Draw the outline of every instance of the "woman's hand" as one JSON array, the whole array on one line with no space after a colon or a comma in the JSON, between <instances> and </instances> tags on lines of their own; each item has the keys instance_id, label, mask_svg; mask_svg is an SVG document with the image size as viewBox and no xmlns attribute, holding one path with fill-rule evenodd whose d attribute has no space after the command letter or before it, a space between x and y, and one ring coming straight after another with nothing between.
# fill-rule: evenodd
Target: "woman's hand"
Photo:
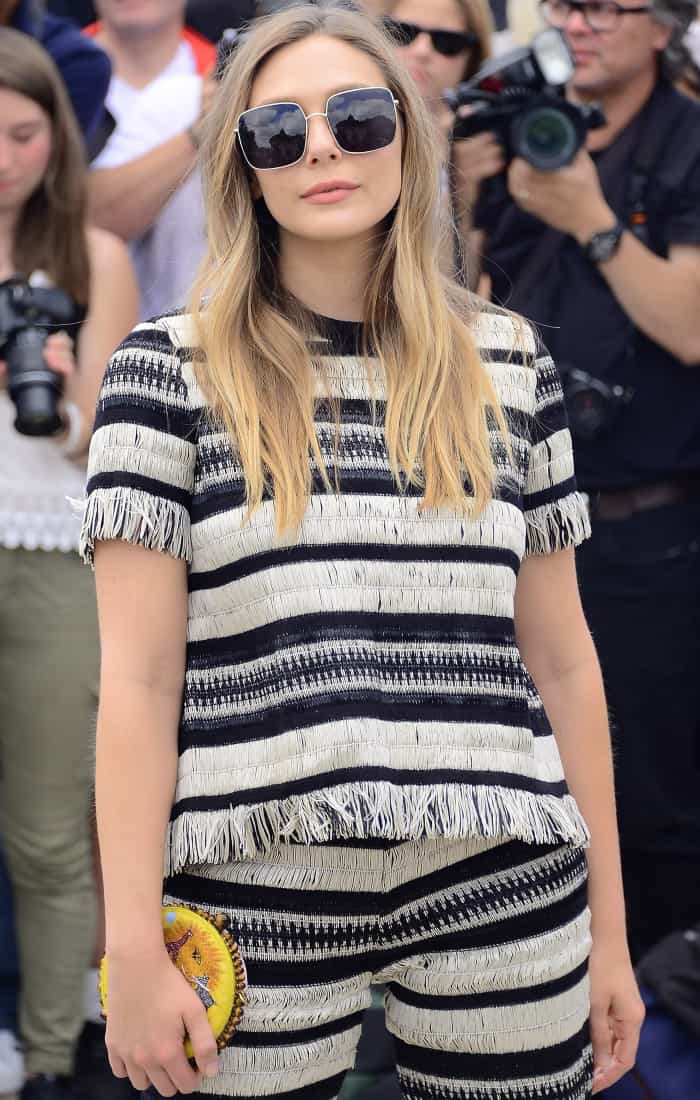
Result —
<instances>
[{"instance_id":1,"label":"woman's hand","mask_svg":"<svg viewBox=\"0 0 700 1100\"><path fill-rule=\"evenodd\" d=\"M464 205L472 206L476 200L482 183L504 171L506 167L504 148L494 132L483 132L469 138L459 139L452 142L451 153L455 190L458 197ZM456 119L468 117L474 109L466 105L458 109Z\"/></svg>"},{"instance_id":2,"label":"woman's hand","mask_svg":"<svg viewBox=\"0 0 700 1100\"><path fill-rule=\"evenodd\" d=\"M217 1074L217 1047L203 1004L186 979L173 963L164 948L153 954L131 954L127 957L108 956L109 978L106 1042L111 1068L117 1078L129 1078L136 1091L142 1091L152 1085L161 1096L170 1097L178 1093L188 1094L199 1090L202 1074L212 1077ZM186 1035L190 1038L199 1072L193 1070L183 1049Z\"/></svg>"},{"instance_id":3,"label":"woman's hand","mask_svg":"<svg viewBox=\"0 0 700 1100\"><path fill-rule=\"evenodd\" d=\"M626 944L618 942L595 945L595 939L589 962L591 989L591 1034L594 1057L594 1095L615 1083L634 1066L645 1010L637 985Z\"/></svg>"}]
</instances>

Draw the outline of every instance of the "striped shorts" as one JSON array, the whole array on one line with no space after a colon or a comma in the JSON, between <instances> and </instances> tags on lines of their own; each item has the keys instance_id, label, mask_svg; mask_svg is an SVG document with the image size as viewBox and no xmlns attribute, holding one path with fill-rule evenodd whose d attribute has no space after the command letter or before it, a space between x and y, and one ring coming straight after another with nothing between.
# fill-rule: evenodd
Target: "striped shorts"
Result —
<instances>
[{"instance_id":1,"label":"striped shorts","mask_svg":"<svg viewBox=\"0 0 700 1100\"><path fill-rule=\"evenodd\" d=\"M250 985L244 1017L231 1042L219 1056L219 1076L203 1080L199 1096L325 1100L338 1097L347 1071L352 1066L373 983L384 985L386 1024L394 1039L400 1088L406 1100L583 1100L591 1095L592 1057L588 1028L589 998L587 963L590 945L586 860L581 848L477 839L456 841L364 842L309 846L287 845L257 860L191 868L165 881L166 903L184 902L227 914L246 963Z\"/></svg>"}]
</instances>

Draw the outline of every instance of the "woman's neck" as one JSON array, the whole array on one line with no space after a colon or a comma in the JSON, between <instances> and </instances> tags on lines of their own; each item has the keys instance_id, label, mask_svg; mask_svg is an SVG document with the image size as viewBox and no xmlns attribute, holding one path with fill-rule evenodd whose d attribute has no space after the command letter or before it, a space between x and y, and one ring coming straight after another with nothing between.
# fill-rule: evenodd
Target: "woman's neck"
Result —
<instances>
[{"instance_id":1,"label":"woman's neck","mask_svg":"<svg viewBox=\"0 0 700 1100\"><path fill-rule=\"evenodd\" d=\"M311 241L293 236L280 230L280 245L279 274L282 285L305 306L317 314L339 320L360 321L364 319L366 290L376 258L379 244L378 238L368 234L366 238L337 242Z\"/></svg>"}]
</instances>

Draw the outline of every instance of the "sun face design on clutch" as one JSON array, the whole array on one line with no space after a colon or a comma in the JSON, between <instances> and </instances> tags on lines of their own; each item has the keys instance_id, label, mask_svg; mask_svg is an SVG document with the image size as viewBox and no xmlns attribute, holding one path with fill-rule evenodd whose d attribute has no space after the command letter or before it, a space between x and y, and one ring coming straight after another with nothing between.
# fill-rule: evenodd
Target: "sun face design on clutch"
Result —
<instances>
[{"instance_id":1,"label":"sun face design on clutch","mask_svg":"<svg viewBox=\"0 0 700 1100\"><path fill-rule=\"evenodd\" d=\"M222 914L213 915L205 911L182 905L163 906L162 915L165 947L173 963L183 975L204 1005L219 1051L227 1045L242 1015L247 981L245 967L238 948L228 928L228 918ZM107 957L100 968L100 992L103 1014L107 1016ZM190 1041L186 1038L185 1051L189 1059L194 1056Z\"/></svg>"}]
</instances>

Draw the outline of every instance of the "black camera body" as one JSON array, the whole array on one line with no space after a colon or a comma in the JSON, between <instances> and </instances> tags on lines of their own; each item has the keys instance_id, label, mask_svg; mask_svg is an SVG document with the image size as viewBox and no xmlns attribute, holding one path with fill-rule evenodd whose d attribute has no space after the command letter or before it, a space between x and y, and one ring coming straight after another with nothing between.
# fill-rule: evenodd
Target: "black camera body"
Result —
<instances>
[{"instance_id":1,"label":"black camera body","mask_svg":"<svg viewBox=\"0 0 700 1100\"><path fill-rule=\"evenodd\" d=\"M634 395L634 391L619 384L611 385L577 368L561 365L560 369L570 428L573 438L588 442L593 442L611 431L621 409L631 401Z\"/></svg>"},{"instance_id":2,"label":"black camera body","mask_svg":"<svg viewBox=\"0 0 700 1100\"><path fill-rule=\"evenodd\" d=\"M47 367L44 357L44 349L47 337L59 327L79 324L85 318L85 310L77 305L64 291L54 287L36 286L21 277L14 277L0 283L0 356L7 361L9 392L16 409L15 428L19 433L30 436L50 436L60 430L62 424L58 409L58 403L62 390L62 377Z\"/></svg>"},{"instance_id":3,"label":"black camera body","mask_svg":"<svg viewBox=\"0 0 700 1100\"><path fill-rule=\"evenodd\" d=\"M464 117L458 117L452 136L455 141L472 137L483 132L494 132L502 143L507 161L519 156L539 171L557 171L571 163L585 143L589 130L605 125L605 116L597 105L578 105L565 100L565 88L575 72L575 63L565 38L559 30L550 27L536 35L530 47L518 49L489 62L469 81L446 93L445 100L456 113L460 107L469 106L472 110Z\"/></svg>"}]
</instances>

